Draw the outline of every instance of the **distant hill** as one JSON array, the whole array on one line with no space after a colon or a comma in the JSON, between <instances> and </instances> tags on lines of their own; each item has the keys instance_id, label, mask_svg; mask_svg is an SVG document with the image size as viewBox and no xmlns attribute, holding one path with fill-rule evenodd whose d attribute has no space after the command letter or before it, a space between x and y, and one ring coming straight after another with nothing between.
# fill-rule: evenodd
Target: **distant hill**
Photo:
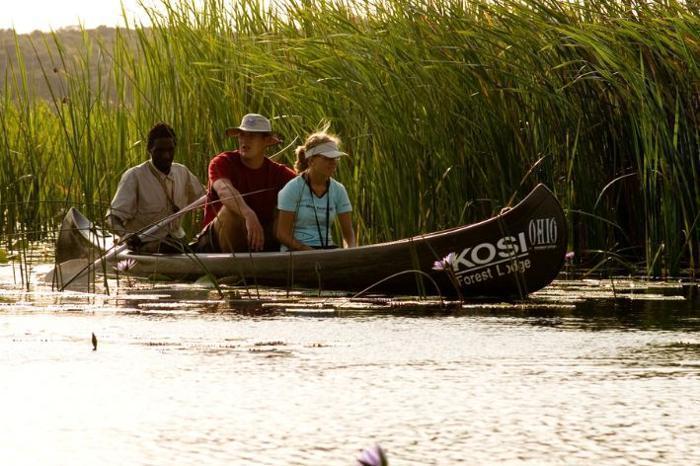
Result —
<instances>
[{"instance_id":1,"label":"distant hill","mask_svg":"<svg viewBox=\"0 0 700 466\"><path fill-rule=\"evenodd\" d=\"M0 95L7 89L13 95L17 90L13 83L20 83L24 82L19 66L18 49L26 71L26 82L38 98L51 99L51 94L47 85L47 80L55 91L60 92L65 81L62 77L66 71L59 53L59 44L63 51L63 59L68 62L85 59L87 49L91 50L89 64L91 75L91 85L96 85L99 77L104 78L111 72L111 54L117 32L116 28L102 26L95 29L81 30L77 27L62 28L52 33L37 31L27 34L15 35L14 30L0 29ZM120 35L126 32L129 37L133 32L120 29Z\"/></svg>"}]
</instances>

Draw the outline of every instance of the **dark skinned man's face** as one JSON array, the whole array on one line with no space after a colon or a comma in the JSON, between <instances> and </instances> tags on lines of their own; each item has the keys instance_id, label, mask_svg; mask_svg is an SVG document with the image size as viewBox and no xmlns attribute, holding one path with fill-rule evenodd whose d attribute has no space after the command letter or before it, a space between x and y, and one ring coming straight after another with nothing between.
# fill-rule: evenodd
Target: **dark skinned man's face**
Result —
<instances>
[{"instance_id":1,"label":"dark skinned man's face","mask_svg":"<svg viewBox=\"0 0 700 466\"><path fill-rule=\"evenodd\" d=\"M172 138L156 138L153 144L149 151L153 165L160 171L165 174L169 174L174 157L175 143Z\"/></svg>"}]
</instances>

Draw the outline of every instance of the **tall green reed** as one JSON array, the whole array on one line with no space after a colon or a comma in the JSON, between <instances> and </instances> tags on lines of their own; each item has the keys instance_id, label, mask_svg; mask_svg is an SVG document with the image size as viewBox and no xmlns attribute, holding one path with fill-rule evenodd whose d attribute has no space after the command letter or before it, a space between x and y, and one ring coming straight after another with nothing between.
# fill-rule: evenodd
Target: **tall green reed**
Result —
<instances>
[{"instance_id":1,"label":"tall green reed","mask_svg":"<svg viewBox=\"0 0 700 466\"><path fill-rule=\"evenodd\" d=\"M45 85L53 90L49 103L33 98L20 53L3 86L0 141L5 187L30 171L36 182L24 184L22 195L34 199L36 214L4 208L3 232L34 219L34 230L52 226L61 213L55 202L80 204L97 218L102 214L123 169L145 158L143 135L158 119L172 123L181 139L176 157L204 180L211 155L235 145L222 132L248 112L266 113L289 142L305 135L329 121L353 157L342 162L336 176L346 185L352 199L361 243L382 241L478 220L497 212L517 190L521 195L538 180L552 187L570 213L571 245L585 258L585 250L608 250L646 267L649 274L678 273L683 267L698 268L700 186L698 180L700 85L700 20L690 4L672 1L650 4L608 0L573 2L529 0L499 2L417 1L394 0L381 2L294 0L276 8L258 0L235 1L164 1L161 12L150 10L151 28L126 23L109 45L84 32L81 53L69 56L56 33L42 46L55 51L52 63L45 64ZM51 77L53 67L59 67L60 86ZM543 157L521 187L521 177ZM279 158L293 164L292 150ZM24 162L12 155L17 151L29 156Z\"/></svg>"}]
</instances>

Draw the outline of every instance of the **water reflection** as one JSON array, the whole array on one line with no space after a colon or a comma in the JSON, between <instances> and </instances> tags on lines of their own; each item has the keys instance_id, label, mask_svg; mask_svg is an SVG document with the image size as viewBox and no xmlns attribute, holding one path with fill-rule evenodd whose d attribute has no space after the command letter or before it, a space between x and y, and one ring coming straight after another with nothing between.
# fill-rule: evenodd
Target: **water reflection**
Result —
<instances>
[{"instance_id":1,"label":"water reflection","mask_svg":"<svg viewBox=\"0 0 700 466\"><path fill-rule=\"evenodd\" d=\"M265 290L225 289L223 300L213 289L136 282L111 294L55 293L45 289L19 290L6 284L0 292L0 410L13 428L0 437L0 464L78 464L97 461L104 464L155 464L350 465L361 449L378 442L387 452L391 466L422 464L612 464L693 464L700 461L697 403L700 390L700 308L686 285L637 283L620 280L613 288L610 282L560 282L522 302L444 302L414 298L323 296ZM98 351L92 351L91 333L99 339Z\"/></svg>"}]
</instances>

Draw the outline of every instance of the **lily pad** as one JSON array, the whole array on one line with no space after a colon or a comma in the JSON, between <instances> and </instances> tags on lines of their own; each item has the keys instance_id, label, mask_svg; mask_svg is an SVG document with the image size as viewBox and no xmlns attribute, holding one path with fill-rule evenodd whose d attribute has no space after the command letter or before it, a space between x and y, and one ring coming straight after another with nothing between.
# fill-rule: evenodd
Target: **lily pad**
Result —
<instances>
[{"instance_id":1,"label":"lily pad","mask_svg":"<svg viewBox=\"0 0 700 466\"><path fill-rule=\"evenodd\" d=\"M201 287L208 288L212 288L216 287L216 285L208 275L204 275L197 279L194 284Z\"/></svg>"}]
</instances>

